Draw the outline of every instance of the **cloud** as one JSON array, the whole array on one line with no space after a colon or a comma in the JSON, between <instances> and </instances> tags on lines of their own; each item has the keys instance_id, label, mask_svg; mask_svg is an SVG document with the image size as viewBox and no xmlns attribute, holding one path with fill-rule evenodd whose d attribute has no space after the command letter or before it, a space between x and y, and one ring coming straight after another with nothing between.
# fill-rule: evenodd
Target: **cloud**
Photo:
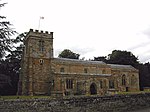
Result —
<instances>
[{"instance_id":1,"label":"cloud","mask_svg":"<svg viewBox=\"0 0 150 112\"><path fill-rule=\"evenodd\" d=\"M143 63L150 61L150 46L149 46L145 48L139 48L133 51L133 54L138 57L139 61Z\"/></svg>"},{"instance_id":2,"label":"cloud","mask_svg":"<svg viewBox=\"0 0 150 112\"><path fill-rule=\"evenodd\" d=\"M147 50L141 54L141 62L146 62L150 61L150 49Z\"/></svg>"},{"instance_id":3,"label":"cloud","mask_svg":"<svg viewBox=\"0 0 150 112\"><path fill-rule=\"evenodd\" d=\"M141 32L145 35L149 38L150 38L150 26L145 30Z\"/></svg>"},{"instance_id":4,"label":"cloud","mask_svg":"<svg viewBox=\"0 0 150 112\"><path fill-rule=\"evenodd\" d=\"M73 51L82 55L84 55L91 52L95 51L95 49L94 48L86 47L82 48L78 47L71 47L71 48Z\"/></svg>"},{"instance_id":5,"label":"cloud","mask_svg":"<svg viewBox=\"0 0 150 112\"><path fill-rule=\"evenodd\" d=\"M147 27L143 28L144 29L140 31L139 34L146 37L148 39L150 39L150 25L147 25Z\"/></svg>"},{"instance_id":6,"label":"cloud","mask_svg":"<svg viewBox=\"0 0 150 112\"><path fill-rule=\"evenodd\" d=\"M129 48L128 49L132 51L133 50L139 49L139 48L148 46L150 43L150 41L146 41L148 42L144 42L137 45L133 46Z\"/></svg>"},{"instance_id":7,"label":"cloud","mask_svg":"<svg viewBox=\"0 0 150 112\"><path fill-rule=\"evenodd\" d=\"M142 56L142 59L139 61L143 63L150 62L150 54L146 56Z\"/></svg>"},{"instance_id":8,"label":"cloud","mask_svg":"<svg viewBox=\"0 0 150 112\"><path fill-rule=\"evenodd\" d=\"M77 46L71 46L73 47L65 48L66 49L68 49L75 53L80 54L82 56L83 55L87 55L85 54L90 53L94 51L95 51L95 49L90 47L87 47L81 48ZM58 56L64 49L57 49L53 52L55 53L55 57L59 57Z\"/></svg>"}]
</instances>

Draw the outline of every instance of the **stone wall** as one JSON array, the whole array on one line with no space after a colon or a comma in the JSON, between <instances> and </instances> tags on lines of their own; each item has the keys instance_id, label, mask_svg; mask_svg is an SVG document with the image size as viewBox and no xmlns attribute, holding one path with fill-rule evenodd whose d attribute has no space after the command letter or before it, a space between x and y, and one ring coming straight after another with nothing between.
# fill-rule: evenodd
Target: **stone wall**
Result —
<instances>
[{"instance_id":1,"label":"stone wall","mask_svg":"<svg viewBox=\"0 0 150 112\"><path fill-rule=\"evenodd\" d=\"M23 99L7 100L1 99L0 102L0 112L128 112L133 110L137 110L145 108L150 108L150 94L146 93L145 94L127 95L119 95L113 96L97 97L99 96L87 97L89 96L66 98L62 99L58 98L54 99Z\"/></svg>"},{"instance_id":2,"label":"stone wall","mask_svg":"<svg viewBox=\"0 0 150 112\"><path fill-rule=\"evenodd\" d=\"M97 92L98 95L105 95L110 92L111 93L130 91L130 92L135 91L139 91L139 77L138 70L129 65L117 65L111 64L107 65L106 63L99 61L88 61L71 59L59 58L53 58L51 62L51 66L54 79L54 89L55 90L51 89L52 93L56 94L56 92L62 93L62 95L71 94L77 95L76 94L84 95L82 94L89 95L92 93L91 85L93 84L95 85L94 87ZM72 85L73 88L67 88L67 80L72 80L73 84ZM124 79L123 81L123 77L124 75Z\"/></svg>"}]
</instances>

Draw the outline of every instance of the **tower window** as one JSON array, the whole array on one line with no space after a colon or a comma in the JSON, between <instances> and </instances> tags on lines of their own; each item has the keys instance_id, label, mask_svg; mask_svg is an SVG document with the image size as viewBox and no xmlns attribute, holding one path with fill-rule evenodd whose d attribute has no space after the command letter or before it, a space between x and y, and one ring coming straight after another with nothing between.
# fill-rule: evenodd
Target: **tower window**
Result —
<instances>
[{"instance_id":1,"label":"tower window","mask_svg":"<svg viewBox=\"0 0 150 112\"><path fill-rule=\"evenodd\" d=\"M43 52L44 50L44 42L45 41L41 40L39 42L39 51Z\"/></svg>"},{"instance_id":2,"label":"tower window","mask_svg":"<svg viewBox=\"0 0 150 112\"><path fill-rule=\"evenodd\" d=\"M54 89L54 84L55 84L54 80L52 80L51 84Z\"/></svg>"},{"instance_id":3,"label":"tower window","mask_svg":"<svg viewBox=\"0 0 150 112\"><path fill-rule=\"evenodd\" d=\"M65 72L64 68L62 68L64 67L60 68L60 72Z\"/></svg>"}]
</instances>

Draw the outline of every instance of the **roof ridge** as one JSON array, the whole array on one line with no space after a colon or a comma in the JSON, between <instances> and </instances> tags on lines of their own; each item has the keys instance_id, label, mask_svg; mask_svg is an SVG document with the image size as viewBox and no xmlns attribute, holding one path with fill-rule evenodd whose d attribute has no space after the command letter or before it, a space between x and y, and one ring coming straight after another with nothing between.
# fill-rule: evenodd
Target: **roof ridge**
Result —
<instances>
[{"instance_id":1,"label":"roof ridge","mask_svg":"<svg viewBox=\"0 0 150 112\"><path fill-rule=\"evenodd\" d=\"M106 64L105 62L101 61L97 61L85 60L75 59L63 58L53 58L56 59L64 61L68 61L81 62L93 63L97 63Z\"/></svg>"}]
</instances>

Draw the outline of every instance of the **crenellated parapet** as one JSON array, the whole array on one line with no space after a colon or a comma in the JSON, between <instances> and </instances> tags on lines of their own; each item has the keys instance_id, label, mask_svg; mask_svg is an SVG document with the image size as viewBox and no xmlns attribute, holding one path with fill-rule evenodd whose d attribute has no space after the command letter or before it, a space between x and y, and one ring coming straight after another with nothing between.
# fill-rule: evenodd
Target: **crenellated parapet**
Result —
<instances>
[{"instance_id":1,"label":"crenellated parapet","mask_svg":"<svg viewBox=\"0 0 150 112\"><path fill-rule=\"evenodd\" d=\"M26 37L27 40L29 37L33 37L31 38L35 37L38 38L36 37L43 38L48 38L53 39L53 32L44 31L40 30L36 30L30 29Z\"/></svg>"},{"instance_id":2,"label":"crenellated parapet","mask_svg":"<svg viewBox=\"0 0 150 112\"><path fill-rule=\"evenodd\" d=\"M53 32L51 32L40 30L41 31L37 30L31 29L28 31L31 32L41 34L41 33L44 34L53 34Z\"/></svg>"}]
</instances>

